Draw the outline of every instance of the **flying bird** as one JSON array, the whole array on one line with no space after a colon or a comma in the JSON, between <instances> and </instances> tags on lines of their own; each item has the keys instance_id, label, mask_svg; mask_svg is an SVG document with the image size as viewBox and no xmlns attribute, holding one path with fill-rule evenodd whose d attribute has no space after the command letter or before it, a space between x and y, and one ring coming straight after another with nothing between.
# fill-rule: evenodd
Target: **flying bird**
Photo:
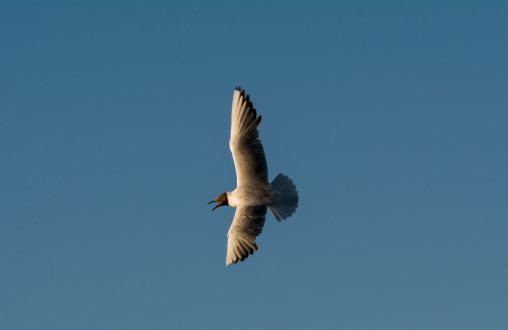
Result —
<instances>
[{"instance_id":1,"label":"flying bird","mask_svg":"<svg viewBox=\"0 0 508 330\"><path fill-rule=\"evenodd\" d=\"M222 193L208 204L217 203L212 210L222 206L236 207L236 211L228 233L226 265L232 264L243 261L257 250L256 237L261 234L265 221L265 217L268 207L277 221L281 221L291 216L298 206L299 198L296 187L290 178L283 174L278 174L272 182L268 182L268 173L267 164L263 147L259 138L258 127L262 118L257 112L245 91L238 87L234 91L233 95L231 121L231 129L229 145L233 158L236 172L237 186L235 190Z\"/></svg>"}]
</instances>

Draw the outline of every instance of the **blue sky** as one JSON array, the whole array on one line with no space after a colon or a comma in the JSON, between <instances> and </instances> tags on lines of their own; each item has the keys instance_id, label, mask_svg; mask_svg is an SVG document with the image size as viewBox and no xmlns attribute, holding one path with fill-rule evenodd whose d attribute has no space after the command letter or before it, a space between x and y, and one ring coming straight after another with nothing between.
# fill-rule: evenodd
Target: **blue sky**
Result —
<instances>
[{"instance_id":1,"label":"blue sky","mask_svg":"<svg viewBox=\"0 0 508 330\"><path fill-rule=\"evenodd\" d=\"M110 329L508 329L508 129L508 6L503 2L368 2L246 2L186 3L118 1L76 3L48 1L44 2L0 2L0 328L9 330ZM301 201L297 214L282 224L269 217L258 241L259 251L242 264L225 267L226 233L235 210L222 208L211 214L208 200L235 187L235 174L228 146L231 95L236 85L245 87L263 118L259 131L266 151L271 179L280 172L290 175L299 189Z\"/></svg>"}]
</instances>

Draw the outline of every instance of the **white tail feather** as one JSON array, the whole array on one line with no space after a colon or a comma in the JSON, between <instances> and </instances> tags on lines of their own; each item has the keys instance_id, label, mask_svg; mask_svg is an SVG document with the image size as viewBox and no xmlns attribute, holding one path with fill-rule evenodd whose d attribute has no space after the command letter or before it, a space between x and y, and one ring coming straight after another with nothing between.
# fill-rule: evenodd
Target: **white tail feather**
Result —
<instances>
[{"instance_id":1,"label":"white tail feather","mask_svg":"<svg viewBox=\"0 0 508 330\"><path fill-rule=\"evenodd\" d=\"M295 185L289 177L280 173L272 182L271 185L272 198L269 207L271 211L275 218L279 221L286 219L292 215L296 210L298 206L299 199L298 192Z\"/></svg>"}]
</instances>

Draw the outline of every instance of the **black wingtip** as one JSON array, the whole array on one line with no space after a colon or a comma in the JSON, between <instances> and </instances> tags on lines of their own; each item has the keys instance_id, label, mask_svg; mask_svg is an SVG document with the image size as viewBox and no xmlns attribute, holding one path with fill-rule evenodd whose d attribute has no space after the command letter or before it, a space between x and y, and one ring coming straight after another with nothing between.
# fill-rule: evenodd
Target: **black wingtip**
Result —
<instances>
[{"instance_id":1,"label":"black wingtip","mask_svg":"<svg viewBox=\"0 0 508 330\"><path fill-rule=\"evenodd\" d=\"M261 118L260 114L259 117L255 108L252 101L250 99L250 95L247 94L244 89L243 90L240 86L236 86L238 87L235 87L235 91L239 91L241 96L251 109L254 114L255 117L257 117L256 120L256 125L259 125L260 121L261 123Z\"/></svg>"}]
</instances>

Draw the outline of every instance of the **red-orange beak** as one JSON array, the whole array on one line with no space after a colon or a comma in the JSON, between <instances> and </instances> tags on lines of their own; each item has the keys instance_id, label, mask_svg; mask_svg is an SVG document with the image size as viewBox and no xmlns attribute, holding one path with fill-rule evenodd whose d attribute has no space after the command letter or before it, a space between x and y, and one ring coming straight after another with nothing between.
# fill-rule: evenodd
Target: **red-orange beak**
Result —
<instances>
[{"instance_id":1,"label":"red-orange beak","mask_svg":"<svg viewBox=\"0 0 508 330\"><path fill-rule=\"evenodd\" d=\"M215 205L213 209L211 210L213 211L217 208L221 206L223 206L224 203L217 198L214 200L209 202L208 204L210 204L216 202L219 204Z\"/></svg>"}]
</instances>

